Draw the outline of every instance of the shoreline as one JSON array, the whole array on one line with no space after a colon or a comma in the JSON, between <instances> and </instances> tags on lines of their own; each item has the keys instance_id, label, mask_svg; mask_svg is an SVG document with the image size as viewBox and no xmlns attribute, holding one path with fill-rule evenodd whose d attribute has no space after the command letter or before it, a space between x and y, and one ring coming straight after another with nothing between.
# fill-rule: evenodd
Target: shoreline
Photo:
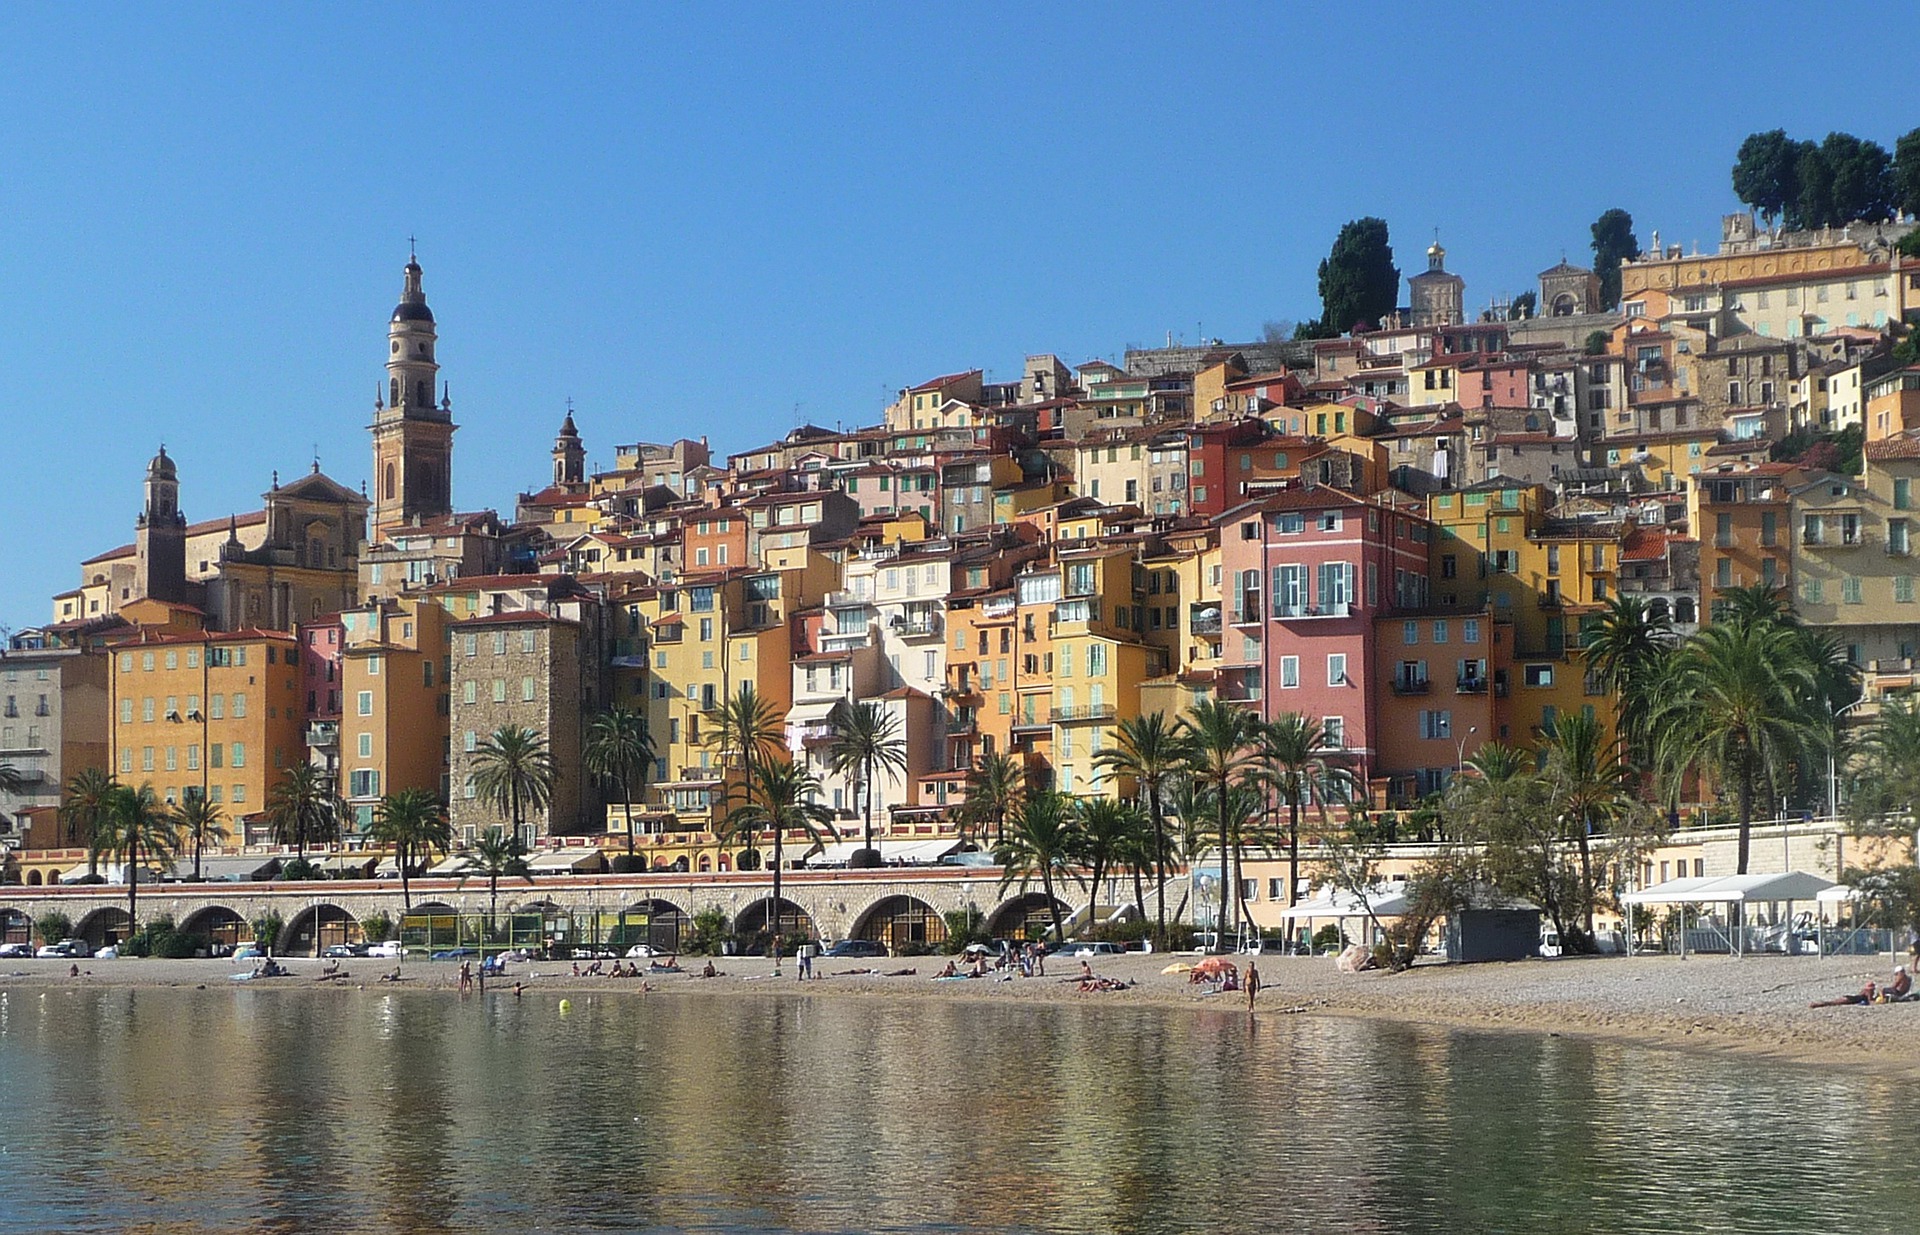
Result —
<instances>
[{"instance_id":1,"label":"shoreline","mask_svg":"<svg viewBox=\"0 0 1920 1235\"><path fill-rule=\"evenodd\" d=\"M1810 1009L1806 1003L1888 980L1897 957L1694 957L1570 958L1470 965L1425 964L1399 974L1342 974L1329 958L1231 957L1243 970L1250 959L1261 967L1258 1017L1297 1015L1354 1018L1482 1032L1532 1033L1627 1042L1656 1049L1758 1058L1780 1063L1919 1076L1920 1003ZM1168 964L1198 959L1177 953L1096 957L1095 973L1129 983L1122 991L1081 991L1078 960L1056 959L1046 977L933 982L946 957L885 958L871 963L877 974L852 973L866 964L817 961L817 980L797 982L791 958L777 979L765 958L713 958L723 977L699 978L705 958L686 958L687 973L616 979L572 976L571 961L513 964L505 978L489 980L488 994L548 997L712 998L745 995L821 998L960 999L1041 1006L1096 1004L1246 1013L1244 993L1203 994L1182 974L1161 974ZM448 962L408 961L397 984L378 982L395 964L364 958L342 961L346 979L317 981L323 961L299 957L285 961L293 976L252 982L229 981L237 969L229 960L119 960L79 962L82 977L69 977L67 961L0 961L0 990L175 988L326 991L336 989L457 994L458 966ZM902 969L917 969L913 976L884 976Z\"/></svg>"}]
</instances>

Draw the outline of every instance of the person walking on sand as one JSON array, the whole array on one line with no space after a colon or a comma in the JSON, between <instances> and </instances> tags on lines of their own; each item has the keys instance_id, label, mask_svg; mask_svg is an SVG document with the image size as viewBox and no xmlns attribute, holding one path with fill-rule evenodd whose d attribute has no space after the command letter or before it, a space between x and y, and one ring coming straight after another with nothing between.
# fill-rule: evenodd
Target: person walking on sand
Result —
<instances>
[{"instance_id":1,"label":"person walking on sand","mask_svg":"<svg viewBox=\"0 0 1920 1235\"><path fill-rule=\"evenodd\" d=\"M460 993L467 993L472 990L473 982L471 965L470 961L462 961L458 975L458 989Z\"/></svg>"},{"instance_id":2,"label":"person walking on sand","mask_svg":"<svg viewBox=\"0 0 1920 1235\"><path fill-rule=\"evenodd\" d=\"M1249 959L1245 981L1248 1009L1250 1013L1254 1010L1255 1001L1261 985L1261 979L1255 963Z\"/></svg>"}]
</instances>

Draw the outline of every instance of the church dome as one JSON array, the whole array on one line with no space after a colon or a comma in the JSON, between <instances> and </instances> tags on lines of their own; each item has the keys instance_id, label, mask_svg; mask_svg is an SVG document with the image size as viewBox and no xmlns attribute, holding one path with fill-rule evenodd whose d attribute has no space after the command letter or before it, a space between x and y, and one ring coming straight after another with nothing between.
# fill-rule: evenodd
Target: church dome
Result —
<instances>
[{"instance_id":1,"label":"church dome","mask_svg":"<svg viewBox=\"0 0 1920 1235\"><path fill-rule=\"evenodd\" d=\"M171 479L177 478L177 468L162 446L156 456L151 460L147 469L149 476Z\"/></svg>"},{"instance_id":2,"label":"church dome","mask_svg":"<svg viewBox=\"0 0 1920 1235\"><path fill-rule=\"evenodd\" d=\"M432 323L434 319L430 309L425 303L413 303L401 302L395 309L390 320L394 322L421 321Z\"/></svg>"}]
</instances>

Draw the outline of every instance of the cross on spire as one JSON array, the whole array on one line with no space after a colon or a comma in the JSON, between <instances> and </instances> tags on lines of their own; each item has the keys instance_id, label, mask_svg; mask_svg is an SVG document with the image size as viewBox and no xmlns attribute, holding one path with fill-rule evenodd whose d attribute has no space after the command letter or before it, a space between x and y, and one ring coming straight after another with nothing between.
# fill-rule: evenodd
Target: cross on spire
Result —
<instances>
[{"instance_id":1,"label":"cross on spire","mask_svg":"<svg viewBox=\"0 0 1920 1235\"><path fill-rule=\"evenodd\" d=\"M416 237L410 233L409 238L409 249L410 261L417 260L416 255Z\"/></svg>"}]
</instances>

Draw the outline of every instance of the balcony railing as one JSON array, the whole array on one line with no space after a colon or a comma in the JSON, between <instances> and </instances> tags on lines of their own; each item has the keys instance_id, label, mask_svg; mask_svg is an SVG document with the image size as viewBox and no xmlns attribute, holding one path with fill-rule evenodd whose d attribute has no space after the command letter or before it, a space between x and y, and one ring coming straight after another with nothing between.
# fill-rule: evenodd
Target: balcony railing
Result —
<instances>
[{"instance_id":1,"label":"balcony railing","mask_svg":"<svg viewBox=\"0 0 1920 1235\"><path fill-rule=\"evenodd\" d=\"M1431 679L1396 676L1391 683L1391 688L1394 694L1406 696L1411 695L1425 695L1431 691Z\"/></svg>"},{"instance_id":2,"label":"balcony railing","mask_svg":"<svg viewBox=\"0 0 1920 1235\"><path fill-rule=\"evenodd\" d=\"M1218 635L1222 629L1222 616L1218 607L1210 607L1205 610L1190 612L1189 624L1193 635Z\"/></svg>"},{"instance_id":3,"label":"balcony railing","mask_svg":"<svg viewBox=\"0 0 1920 1235\"><path fill-rule=\"evenodd\" d=\"M1079 705L1067 707L1055 707L1051 709L1050 716L1051 723L1067 723L1071 722L1109 720L1117 715L1117 705L1104 703L1095 705Z\"/></svg>"},{"instance_id":4,"label":"balcony railing","mask_svg":"<svg viewBox=\"0 0 1920 1235\"><path fill-rule=\"evenodd\" d=\"M1336 601L1307 606L1287 606L1276 609L1273 616L1275 620L1292 620L1338 618L1346 618L1351 616L1352 603L1345 601Z\"/></svg>"},{"instance_id":5,"label":"balcony railing","mask_svg":"<svg viewBox=\"0 0 1920 1235\"><path fill-rule=\"evenodd\" d=\"M1486 677L1472 676L1470 677L1458 677L1456 683L1456 692L1460 694L1486 694L1489 687L1489 681Z\"/></svg>"},{"instance_id":6,"label":"balcony railing","mask_svg":"<svg viewBox=\"0 0 1920 1235\"><path fill-rule=\"evenodd\" d=\"M339 739L339 722L323 721L315 721L308 724L306 734L306 745L313 747L326 747L337 746Z\"/></svg>"}]
</instances>

